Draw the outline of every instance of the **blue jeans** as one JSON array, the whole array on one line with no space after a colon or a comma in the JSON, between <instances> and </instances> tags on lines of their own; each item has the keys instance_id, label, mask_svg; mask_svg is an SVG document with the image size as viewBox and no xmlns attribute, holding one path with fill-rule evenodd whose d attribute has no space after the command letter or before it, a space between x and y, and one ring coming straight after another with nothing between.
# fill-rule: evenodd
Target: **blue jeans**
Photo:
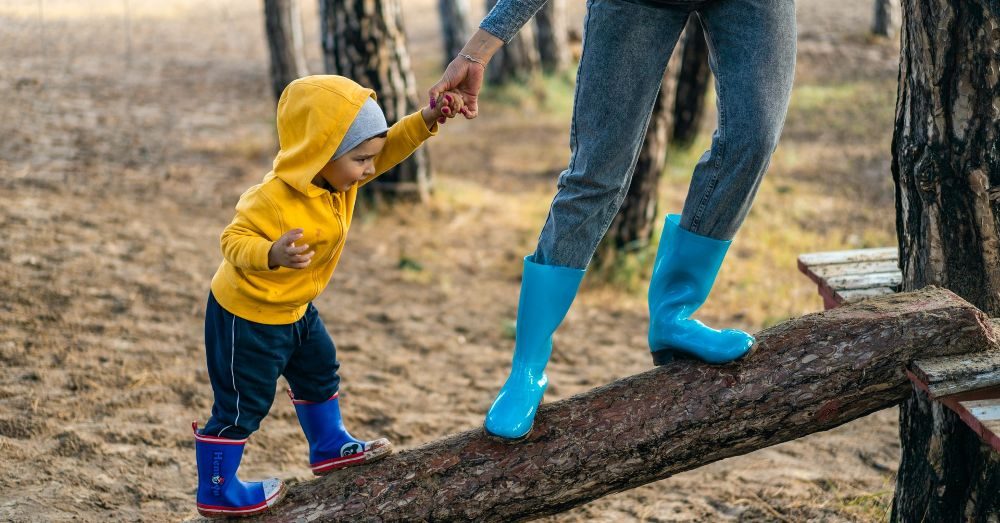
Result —
<instances>
[{"instance_id":1,"label":"blue jeans","mask_svg":"<svg viewBox=\"0 0 1000 523\"><path fill-rule=\"evenodd\" d=\"M253 322L232 314L223 308L210 292L206 309L205 326L206 356L209 376L214 395L212 414L201 434L237 439L245 438L257 429L273 403L278 377L284 374L296 398L314 402L325 401L338 391L340 378L335 346L319 316L317 309L310 303L304 316L295 323L280 325L269 325Z\"/></svg>"},{"instance_id":2,"label":"blue jeans","mask_svg":"<svg viewBox=\"0 0 1000 523\"><path fill-rule=\"evenodd\" d=\"M583 52L578 71L570 142L572 154L568 168L559 176L558 189L539 239L534 258L535 263L585 269L627 193L667 62L690 15L698 13L710 47L710 65L716 80L718 123L710 148L696 165L682 213L681 226L692 233L729 241L745 219L777 143L784 122L794 74L796 43L794 0L711 0L683 5L652 7L640 0L589 0L584 32Z\"/></svg>"}]
</instances>

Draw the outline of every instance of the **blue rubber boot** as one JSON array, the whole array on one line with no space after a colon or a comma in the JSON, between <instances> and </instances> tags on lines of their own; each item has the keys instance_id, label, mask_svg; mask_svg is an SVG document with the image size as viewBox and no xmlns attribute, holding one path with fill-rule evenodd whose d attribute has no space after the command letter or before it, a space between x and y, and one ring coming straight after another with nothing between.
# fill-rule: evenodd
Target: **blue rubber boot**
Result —
<instances>
[{"instance_id":1,"label":"blue rubber boot","mask_svg":"<svg viewBox=\"0 0 1000 523\"><path fill-rule=\"evenodd\" d=\"M372 462L391 454L392 447L389 441L383 438L372 441L365 441L354 438L346 429L342 420L339 404L339 392L324 402L312 402L296 399L289 388L288 393L293 403L299 421L310 447L310 465L314 475L321 476L338 469Z\"/></svg>"},{"instance_id":2,"label":"blue rubber boot","mask_svg":"<svg viewBox=\"0 0 1000 523\"><path fill-rule=\"evenodd\" d=\"M195 437L196 456L198 475L198 485L196 498L198 511L201 515L209 518L250 516L264 512L281 500L287 491L285 485L280 479L272 478L259 482L243 482L236 476L247 439L235 440L199 434L196 421L192 426Z\"/></svg>"},{"instance_id":3,"label":"blue rubber boot","mask_svg":"<svg viewBox=\"0 0 1000 523\"><path fill-rule=\"evenodd\" d=\"M666 217L648 293L650 320L648 340L655 366L671 362L675 354L690 356L712 364L726 363L737 359L748 353L755 341L752 336L742 331L733 329L715 330L690 317L707 299L731 242L714 239L686 231L680 227L680 215L673 214Z\"/></svg>"},{"instance_id":4,"label":"blue rubber boot","mask_svg":"<svg viewBox=\"0 0 1000 523\"><path fill-rule=\"evenodd\" d=\"M547 379L544 370L551 354L553 334L563 319L576 295L585 270L535 264L528 255L524 260L523 276L517 315L516 338L511 373L488 412L484 424L485 431L492 436L510 440L525 438L532 428L535 414L547 387Z\"/></svg>"}]
</instances>

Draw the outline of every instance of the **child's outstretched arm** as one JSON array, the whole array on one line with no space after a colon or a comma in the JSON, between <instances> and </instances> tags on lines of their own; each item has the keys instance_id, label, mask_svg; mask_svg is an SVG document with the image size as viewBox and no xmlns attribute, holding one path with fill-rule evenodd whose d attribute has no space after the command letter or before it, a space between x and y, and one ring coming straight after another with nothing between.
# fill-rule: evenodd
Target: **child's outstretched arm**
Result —
<instances>
[{"instance_id":1,"label":"child's outstretched arm","mask_svg":"<svg viewBox=\"0 0 1000 523\"><path fill-rule=\"evenodd\" d=\"M449 91L441 95L438 100L432 100L430 104L419 111L402 118L389 129L386 142L381 153L375 157L375 175L364 179L359 185L363 186L404 160L423 144L426 139L437 134L439 124L461 113L463 105L461 97Z\"/></svg>"}]
</instances>

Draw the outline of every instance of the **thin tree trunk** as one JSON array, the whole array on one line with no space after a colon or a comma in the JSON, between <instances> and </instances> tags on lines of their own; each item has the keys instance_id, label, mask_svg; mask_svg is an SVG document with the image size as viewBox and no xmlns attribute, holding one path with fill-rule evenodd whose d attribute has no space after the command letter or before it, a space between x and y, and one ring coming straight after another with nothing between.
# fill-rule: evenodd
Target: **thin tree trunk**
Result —
<instances>
[{"instance_id":1,"label":"thin tree trunk","mask_svg":"<svg viewBox=\"0 0 1000 523\"><path fill-rule=\"evenodd\" d=\"M893 4L892 0L874 0L874 11L872 27L872 33L876 35L888 37L891 36L894 28L893 11Z\"/></svg>"},{"instance_id":2,"label":"thin tree trunk","mask_svg":"<svg viewBox=\"0 0 1000 523\"><path fill-rule=\"evenodd\" d=\"M415 84L406 48L399 0L357 0L350 2L339 0L320 0L321 29L325 68L328 73L346 76L375 91L379 102L390 125L418 108ZM426 148L420 148L406 160L370 184L373 191L364 192L376 199L394 200L398 198L428 200L431 188L431 167Z\"/></svg>"},{"instance_id":3,"label":"thin tree trunk","mask_svg":"<svg viewBox=\"0 0 1000 523\"><path fill-rule=\"evenodd\" d=\"M301 17L298 0L264 0L265 27L269 46L271 69L272 89L276 102L285 87L295 79L308 75L304 54L303 43Z\"/></svg>"},{"instance_id":4,"label":"thin tree trunk","mask_svg":"<svg viewBox=\"0 0 1000 523\"><path fill-rule=\"evenodd\" d=\"M442 27L444 50L444 59L443 63L445 68L453 60L462 49L468 38L468 0L438 0L438 6Z\"/></svg>"},{"instance_id":5,"label":"thin tree trunk","mask_svg":"<svg viewBox=\"0 0 1000 523\"><path fill-rule=\"evenodd\" d=\"M326 477L292 486L287 500L263 521L521 521L563 511L608 494L626 490L713 462L831 428L902 401L911 390L903 369L913 359L998 349L997 334L978 310L945 289L929 289L910 294L897 294L794 319L759 333L756 351L738 364L709 366L692 361L678 361L542 407L530 437L516 445L494 441L477 429L451 436L363 467L341 470Z\"/></svg>"},{"instance_id":6,"label":"thin tree trunk","mask_svg":"<svg viewBox=\"0 0 1000 523\"><path fill-rule=\"evenodd\" d=\"M568 31L566 13L566 0L550 0L534 15L537 32L536 37L541 65L544 71L551 73L561 72L568 67L570 60L568 40Z\"/></svg>"},{"instance_id":7,"label":"thin tree trunk","mask_svg":"<svg viewBox=\"0 0 1000 523\"><path fill-rule=\"evenodd\" d=\"M711 77L711 70L709 64L709 49L702 25L696 14L689 19L684 32L680 68L678 76L676 97L673 108L674 114L671 142L676 146L683 147L691 146L697 136L700 123L705 111L705 101Z\"/></svg>"},{"instance_id":8,"label":"thin tree trunk","mask_svg":"<svg viewBox=\"0 0 1000 523\"><path fill-rule=\"evenodd\" d=\"M894 137L892 173L896 184L897 231L904 291L930 284L945 286L992 316L1000 316L1000 151L996 146L1000 137L996 100L1000 99L1000 13L995 3L988 0L904 0L899 83ZM903 448L892 514L892 521L983 521L1000 516L996 493L977 490L996 482L1000 471L998 454L985 446L969 443L979 440L959 418L918 393L900 409L900 426Z\"/></svg>"},{"instance_id":9,"label":"thin tree trunk","mask_svg":"<svg viewBox=\"0 0 1000 523\"><path fill-rule=\"evenodd\" d=\"M496 85L511 82L524 82L530 80L540 69L540 59L532 24L526 24L514 38L497 52L492 58L486 73L487 82ZM487 12L496 4L497 0L486 0L486 7Z\"/></svg>"}]
</instances>

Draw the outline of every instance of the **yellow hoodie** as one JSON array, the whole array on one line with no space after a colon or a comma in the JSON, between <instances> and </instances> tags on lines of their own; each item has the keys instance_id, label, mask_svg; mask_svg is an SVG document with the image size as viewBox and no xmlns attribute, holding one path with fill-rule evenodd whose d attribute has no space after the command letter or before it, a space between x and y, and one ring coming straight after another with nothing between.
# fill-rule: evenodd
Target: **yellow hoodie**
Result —
<instances>
[{"instance_id":1,"label":"yellow hoodie","mask_svg":"<svg viewBox=\"0 0 1000 523\"><path fill-rule=\"evenodd\" d=\"M406 158L438 129L429 130L419 112L406 116L390 128L384 148L374 160L376 174L346 192L330 191L311 182L332 156L366 100L376 93L342 76L320 75L297 79L285 89L278 103L277 120L280 150L274 161L272 171L242 195L236 207L236 216L221 234L223 261L212 280L211 289L217 301L228 311L245 319L264 324L290 324L301 318L310 302L324 290L340 258L352 219L358 187L388 170ZM272 245L284 232L301 227L305 234L296 244L308 244L315 253L309 266L303 269L281 268L269 270L268 253Z\"/></svg>"}]
</instances>

